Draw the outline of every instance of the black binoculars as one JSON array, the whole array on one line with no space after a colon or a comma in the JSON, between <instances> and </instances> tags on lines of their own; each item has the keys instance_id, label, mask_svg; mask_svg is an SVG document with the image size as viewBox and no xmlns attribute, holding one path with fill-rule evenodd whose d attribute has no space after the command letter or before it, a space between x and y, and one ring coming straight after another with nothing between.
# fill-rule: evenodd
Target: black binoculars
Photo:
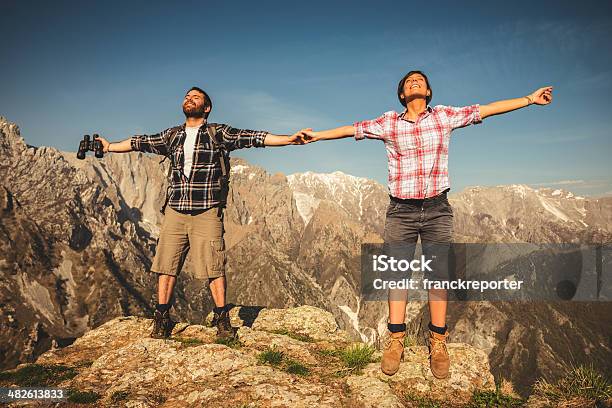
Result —
<instances>
[{"instance_id":1,"label":"black binoculars","mask_svg":"<svg viewBox=\"0 0 612 408\"><path fill-rule=\"evenodd\" d=\"M81 160L85 158L87 151L94 151L97 158L102 158L104 154L103 151L103 146L101 141L95 139L100 136L97 134L93 134L93 138L91 141L89 135L84 135L83 139L84 140L80 141L79 148L77 154L77 158Z\"/></svg>"}]
</instances>

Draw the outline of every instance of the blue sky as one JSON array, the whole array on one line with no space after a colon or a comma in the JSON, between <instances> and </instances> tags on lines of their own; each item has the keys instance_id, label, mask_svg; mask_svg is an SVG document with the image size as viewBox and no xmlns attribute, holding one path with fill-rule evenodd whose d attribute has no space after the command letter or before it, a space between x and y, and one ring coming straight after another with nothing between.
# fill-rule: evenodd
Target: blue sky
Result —
<instances>
[{"instance_id":1,"label":"blue sky","mask_svg":"<svg viewBox=\"0 0 612 408\"><path fill-rule=\"evenodd\" d=\"M606 2L519 2L487 4L483 2L299 2L111 2L33 2L5 0L0 5L0 114L19 125L27 143L74 151L82 134L97 132L116 142L138 133L153 133L183 121L180 105L185 90L196 84L209 91L215 107L209 120L239 127L287 133L303 127L328 128L373 118L386 111L401 109L395 94L398 80L410 69L422 69L429 75L434 94L432 104L463 105L526 95L540 86L554 85L555 100L549 107L534 107L488 119L482 124L454 131L450 149L451 184L455 192L467 186L520 183L566 189L582 195L612 195L611 69L612 7ZM342 171L386 183L386 156L382 142L345 140L295 147L243 150L234 154L275 173Z\"/></svg>"}]
</instances>

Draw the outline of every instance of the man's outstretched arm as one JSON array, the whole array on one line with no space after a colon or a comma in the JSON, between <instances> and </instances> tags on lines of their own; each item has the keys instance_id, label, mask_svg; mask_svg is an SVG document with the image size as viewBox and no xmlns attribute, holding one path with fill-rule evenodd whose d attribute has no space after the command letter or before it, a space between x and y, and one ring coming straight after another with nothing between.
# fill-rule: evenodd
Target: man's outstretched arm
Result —
<instances>
[{"instance_id":1,"label":"man's outstretched arm","mask_svg":"<svg viewBox=\"0 0 612 408\"><path fill-rule=\"evenodd\" d=\"M546 105L552 102L552 86L548 86L539 89L529 95L524 97L499 101L484 105L480 105L480 117L483 119L489 116L501 114L522 108L533 104L542 105Z\"/></svg>"},{"instance_id":2,"label":"man's outstretched arm","mask_svg":"<svg viewBox=\"0 0 612 408\"><path fill-rule=\"evenodd\" d=\"M152 153L167 156L169 152L168 135L168 130L152 135L137 135L120 142L114 142L112 143L101 137L97 137L102 143L104 152L119 153L134 151L139 151L147 153Z\"/></svg>"},{"instance_id":3,"label":"man's outstretched arm","mask_svg":"<svg viewBox=\"0 0 612 408\"><path fill-rule=\"evenodd\" d=\"M104 137L97 137L102 142L103 148L103 152L106 153L112 152L113 153L119 153L128 152L132 151L131 143L131 139L127 139L120 142L112 142L114 143L108 142Z\"/></svg>"},{"instance_id":4,"label":"man's outstretched arm","mask_svg":"<svg viewBox=\"0 0 612 408\"><path fill-rule=\"evenodd\" d=\"M313 129L303 129L291 135L278 135L267 133L264 140L264 146L284 146L289 145L304 144L303 137L303 133L307 131L311 131Z\"/></svg>"},{"instance_id":5,"label":"man's outstretched arm","mask_svg":"<svg viewBox=\"0 0 612 408\"><path fill-rule=\"evenodd\" d=\"M221 134L223 142L230 151L238 149L269 146L284 146L289 145L304 144L303 140L302 133L309 129L303 129L291 135L278 135L272 134L266 131L260 131L234 128L227 125L221 125L216 131Z\"/></svg>"}]
</instances>

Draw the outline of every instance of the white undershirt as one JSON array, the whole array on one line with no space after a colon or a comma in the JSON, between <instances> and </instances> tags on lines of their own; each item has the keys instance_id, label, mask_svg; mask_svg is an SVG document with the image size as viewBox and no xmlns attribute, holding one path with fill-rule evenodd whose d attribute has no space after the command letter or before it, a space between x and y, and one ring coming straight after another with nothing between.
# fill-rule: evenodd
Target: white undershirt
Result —
<instances>
[{"instance_id":1,"label":"white undershirt","mask_svg":"<svg viewBox=\"0 0 612 408\"><path fill-rule=\"evenodd\" d=\"M185 127L186 137L183 148L184 148L184 165L183 172L189 179L193 162L193 157L195 146L197 134L200 126L195 127Z\"/></svg>"}]
</instances>

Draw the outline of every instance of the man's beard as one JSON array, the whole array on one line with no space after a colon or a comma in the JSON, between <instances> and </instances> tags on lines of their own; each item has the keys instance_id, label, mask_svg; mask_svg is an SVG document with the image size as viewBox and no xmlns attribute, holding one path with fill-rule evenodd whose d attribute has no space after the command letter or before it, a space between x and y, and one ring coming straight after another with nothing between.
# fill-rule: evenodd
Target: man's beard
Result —
<instances>
[{"instance_id":1,"label":"man's beard","mask_svg":"<svg viewBox=\"0 0 612 408\"><path fill-rule=\"evenodd\" d=\"M204 117L204 106L197 107L194 105L183 105L183 112L187 118L200 118Z\"/></svg>"}]
</instances>

